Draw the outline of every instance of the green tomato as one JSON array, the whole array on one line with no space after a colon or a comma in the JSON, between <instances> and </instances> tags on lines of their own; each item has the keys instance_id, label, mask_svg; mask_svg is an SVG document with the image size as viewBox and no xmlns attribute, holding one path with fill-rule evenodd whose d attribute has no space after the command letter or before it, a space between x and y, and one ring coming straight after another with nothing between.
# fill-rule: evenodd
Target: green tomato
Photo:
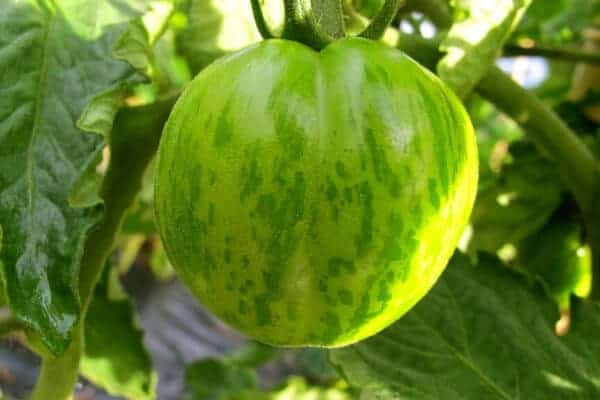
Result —
<instances>
[{"instance_id":1,"label":"green tomato","mask_svg":"<svg viewBox=\"0 0 600 400\"><path fill-rule=\"evenodd\" d=\"M177 103L166 126L160 146L155 192L157 222L168 256L183 282L202 303L232 326L265 343L286 346L343 346L373 335L394 322L427 293L443 271L468 220L476 192L478 161L473 128L461 103L439 79L398 50L365 39L351 38L334 42L319 53L299 43L282 40L267 40L216 61L193 80Z\"/></svg>"}]
</instances>

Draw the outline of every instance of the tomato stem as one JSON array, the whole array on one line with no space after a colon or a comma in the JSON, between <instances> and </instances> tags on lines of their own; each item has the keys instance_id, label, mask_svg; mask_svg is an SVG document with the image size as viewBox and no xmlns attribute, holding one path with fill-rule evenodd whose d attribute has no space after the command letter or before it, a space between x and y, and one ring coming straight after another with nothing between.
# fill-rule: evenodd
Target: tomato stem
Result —
<instances>
[{"instance_id":1,"label":"tomato stem","mask_svg":"<svg viewBox=\"0 0 600 400\"><path fill-rule=\"evenodd\" d=\"M373 18L369 24L359 35L360 36L368 39L377 40L382 36L389 25L391 24L404 0L386 0L377 15Z\"/></svg>"},{"instance_id":2,"label":"tomato stem","mask_svg":"<svg viewBox=\"0 0 600 400\"><path fill-rule=\"evenodd\" d=\"M324 0L320 1L302 0L284 0L285 10L285 22L282 37L286 39L298 41L303 43L319 51L333 41L345 35L342 7L340 0Z\"/></svg>"},{"instance_id":3,"label":"tomato stem","mask_svg":"<svg viewBox=\"0 0 600 400\"><path fill-rule=\"evenodd\" d=\"M275 36L271 31L268 26L264 17L264 14L259 0L250 0L252 8L254 19L256 26L263 39L271 39L275 37Z\"/></svg>"}]
</instances>

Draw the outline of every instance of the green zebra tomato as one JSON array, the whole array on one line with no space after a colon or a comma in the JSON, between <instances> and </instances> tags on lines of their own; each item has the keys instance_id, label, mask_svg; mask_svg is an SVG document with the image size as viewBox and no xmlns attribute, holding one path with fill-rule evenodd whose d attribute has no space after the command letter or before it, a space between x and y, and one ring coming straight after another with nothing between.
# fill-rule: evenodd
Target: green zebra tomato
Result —
<instances>
[{"instance_id":1,"label":"green zebra tomato","mask_svg":"<svg viewBox=\"0 0 600 400\"><path fill-rule=\"evenodd\" d=\"M289 346L343 346L373 335L399 318L427 293L442 272L468 220L476 192L477 152L473 129L461 103L441 81L398 50L365 39L353 38L336 41L319 53L299 43L271 39L220 59L201 72L182 94L167 123L160 146L155 191L157 223L169 257L180 278L202 303L227 323L264 343Z\"/></svg>"}]
</instances>

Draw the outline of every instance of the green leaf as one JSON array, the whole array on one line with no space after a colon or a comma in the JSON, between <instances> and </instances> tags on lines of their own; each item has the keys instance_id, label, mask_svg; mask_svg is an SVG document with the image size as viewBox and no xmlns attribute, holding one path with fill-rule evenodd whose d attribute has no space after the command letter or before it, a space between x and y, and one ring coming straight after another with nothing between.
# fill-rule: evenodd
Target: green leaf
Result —
<instances>
[{"instance_id":1,"label":"green leaf","mask_svg":"<svg viewBox=\"0 0 600 400\"><path fill-rule=\"evenodd\" d=\"M133 305L128 298L116 300L111 298L108 294L108 285L104 284L97 287L85 321L85 351L80 364L80 372L90 381L106 390L109 394L137 400L156 399L157 374L153 371L150 357L143 345L143 333L137 322Z\"/></svg>"},{"instance_id":2,"label":"green leaf","mask_svg":"<svg viewBox=\"0 0 600 400\"><path fill-rule=\"evenodd\" d=\"M447 35L440 45L440 49L448 53L439 62L437 68L440 78L444 81L461 97L465 97L493 64L499 50L510 34L531 2L531 0L508 0L490 1L468 0L455 0L456 12L458 16Z\"/></svg>"},{"instance_id":3,"label":"green leaf","mask_svg":"<svg viewBox=\"0 0 600 400\"><path fill-rule=\"evenodd\" d=\"M257 389L256 375L254 369L271 360L280 354L276 348L253 341L250 341L229 355L221 359L205 359L194 362L186 367L186 384L190 398L194 400L207 399L237 399L239 395L247 391Z\"/></svg>"},{"instance_id":4,"label":"green leaf","mask_svg":"<svg viewBox=\"0 0 600 400\"><path fill-rule=\"evenodd\" d=\"M324 384L333 382L340 379L339 375L331 365L328 359L328 352L326 349L318 348L308 348L299 350L296 356L296 363L303 376L306 376L310 381L322 383Z\"/></svg>"},{"instance_id":5,"label":"green leaf","mask_svg":"<svg viewBox=\"0 0 600 400\"><path fill-rule=\"evenodd\" d=\"M150 63L151 47L149 41L149 36L145 26L141 18L140 18L128 24L128 28L118 40L113 50L113 55L118 59L126 61L135 68L141 71L145 71Z\"/></svg>"},{"instance_id":6,"label":"green leaf","mask_svg":"<svg viewBox=\"0 0 600 400\"><path fill-rule=\"evenodd\" d=\"M253 369L238 364L216 359L205 359L193 363L187 366L185 375L186 385L189 391L190 399L196 400L209 399L217 399L231 395L237 394L246 390L257 388L256 376Z\"/></svg>"},{"instance_id":7,"label":"green leaf","mask_svg":"<svg viewBox=\"0 0 600 400\"><path fill-rule=\"evenodd\" d=\"M469 250L473 252L480 250L495 252L507 244L515 244L520 240L540 229L549 219L560 203L563 187L559 179L557 170L552 163L540 155L530 143L522 142L514 142L509 149L513 160L511 164L505 164L497 178L480 185L478 195L471 218L471 223L473 230L472 238L469 244Z\"/></svg>"},{"instance_id":8,"label":"green leaf","mask_svg":"<svg viewBox=\"0 0 600 400\"><path fill-rule=\"evenodd\" d=\"M411 311L400 320L379 335L353 346L331 351L331 360L343 372L350 384L364 388L364 398L395 399L524 399L533 400L564 399L594 399L600 397L600 366L596 361L600 356L600 343L595 339L600 328L600 305L579 303L575 311L571 333L561 339L553 333L556 307L539 286L529 287L521 276L501 266L499 260L482 254L479 266L472 267L463 255L457 254L431 292Z\"/></svg>"},{"instance_id":9,"label":"green leaf","mask_svg":"<svg viewBox=\"0 0 600 400\"><path fill-rule=\"evenodd\" d=\"M234 395L222 396L220 400L350 400L355 398L346 389L346 385L342 382L338 385L330 387L323 387L309 384L303 377L293 376L288 378L284 384L270 391L265 392L254 390L247 390ZM364 400L376 400L366 396Z\"/></svg>"},{"instance_id":10,"label":"green leaf","mask_svg":"<svg viewBox=\"0 0 600 400\"><path fill-rule=\"evenodd\" d=\"M581 226L574 221L556 220L546 225L539 231L522 240L517 247L517 257L516 264L530 274L541 279L546 284L550 294L557 302L561 309L568 309L570 304L570 298L572 294L582 297L586 297L590 289L591 283L591 263L589 247L585 246L581 241Z\"/></svg>"},{"instance_id":11,"label":"green leaf","mask_svg":"<svg viewBox=\"0 0 600 400\"><path fill-rule=\"evenodd\" d=\"M114 11L113 2L95 1L23 1L9 0L4 2L0 11L0 93L0 218L5 238L0 257L6 282L7 298L14 315L39 333L44 344L54 353L62 353L69 341L70 332L79 315L77 280L79 264L86 234L100 218L101 210L99 205L70 207L69 196L73 187L83 184L82 176L94 166L103 145L102 137L85 133L76 127L77 118L95 96L134 78L135 73L127 63L112 59L112 47L124 29L124 25L108 25L117 19L125 20L130 17ZM82 17L89 10L93 10L88 19ZM87 23L74 24L75 19ZM115 16L112 21L106 15Z\"/></svg>"},{"instance_id":12,"label":"green leaf","mask_svg":"<svg viewBox=\"0 0 600 400\"><path fill-rule=\"evenodd\" d=\"M600 1L596 0L554 0L552 1L534 1L529 9L525 14L521 23L515 32L515 36L520 37L527 37L545 44L559 46L567 43L580 41L581 37L581 33L588 27L592 26L594 20L600 13Z\"/></svg>"},{"instance_id":13,"label":"green leaf","mask_svg":"<svg viewBox=\"0 0 600 400\"><path fill-rule=\"evenodd\" d=\"M242 366L253 368L257 367L275 358L279 353L277 348L254 341L250 341L230 355L226 357L227 362L236 364Z\"/></svg>"}]
</instances>

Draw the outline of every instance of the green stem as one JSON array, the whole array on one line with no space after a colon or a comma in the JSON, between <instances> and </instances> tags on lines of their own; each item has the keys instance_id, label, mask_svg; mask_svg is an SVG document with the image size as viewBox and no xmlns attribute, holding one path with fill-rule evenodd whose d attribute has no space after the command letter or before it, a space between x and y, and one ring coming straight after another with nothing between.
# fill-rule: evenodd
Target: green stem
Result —
<instances>
[{"instance_id":1,"label":"green stem","mask_svg":"<svg viewBox=\"0 0 600 400\"><path fill-rule=\"evenodd\" d=\"M386 0L378 14L374 17L366 28L361 32L359 36L369 39L376 40L380 39L397 14L400 7L404 0Z\"/></svg>"},{"instance_id":2,"label":"green stem","mask_svg":"<svg viewBox=\"0 0 600 400\"><path fill-rule=\"evenodd\" d=\"M571 49L545 47L541 46L525 47L513 44L506 44L503 49L503 55L508 56L518 56L522 55L537 56L559 60L575 62L581 62L593 64L600 64L600 53Z\"/></svg>"},{"instance_id":3,"label":"green stem","mask_svg":"<svg viewBox=\"0 0 600 400\"><path fill-rule=\"evenodd\" d=\"M282 35L282 38L301 42L317 50L320 50L336 39L344 35L343 14L340 0L322 0L318 2L309 0L284 0L286 17ZM313 7L316 2L318 8Z\"/></svg>"},{"instance_id":4,"label":"green stem","mask_svg":"<svg viewBox=\"0 0 600 400\"><path fill-rule=\"evenodd\" d=\"M254 18L256 26L263 39L271 39L275 37L269 28L264 17L264 12L263 14L262 8L258 0L250 0L252 8Z\"/></svg>"},{"instance_id":5,"label":"green stem","mask_svg":"<svg viewBox=\"0 0 600 400\"><path fill-rule=\"evenodd\" d=\"M80 320L73 331L73 337L70 345L61 357L43 357L40 376L32 394L31 400L62 400L69 399L77 380L79 361L83 353L84 343L84 322L93 291L108 257L111 253L123 216L141 187L142 175L157 149L162 128L176 99L172 99L141 107L121 109L117 115L110 138L111 160L100 189L100 194L105 206L105 218L95 230L91 232L86 241L80 270L79 287L82 306Z\"/></svg>"},{"instance_id":6,"label":"green stem","mask_svg":"<svg viewBox=\"0 0 600 400\"><path fill-rule=\"evenodd\" d=\"M60 357L55 358L51 357L43 358L40 372L36 386L30 396L30 400L44 400L53 399L60 400L71 399L78 376L79 364L82 352L82 343L83 333L81 328L77 326L73 333L73 339L67 351Z\"/></svg>"}]
</instances>

